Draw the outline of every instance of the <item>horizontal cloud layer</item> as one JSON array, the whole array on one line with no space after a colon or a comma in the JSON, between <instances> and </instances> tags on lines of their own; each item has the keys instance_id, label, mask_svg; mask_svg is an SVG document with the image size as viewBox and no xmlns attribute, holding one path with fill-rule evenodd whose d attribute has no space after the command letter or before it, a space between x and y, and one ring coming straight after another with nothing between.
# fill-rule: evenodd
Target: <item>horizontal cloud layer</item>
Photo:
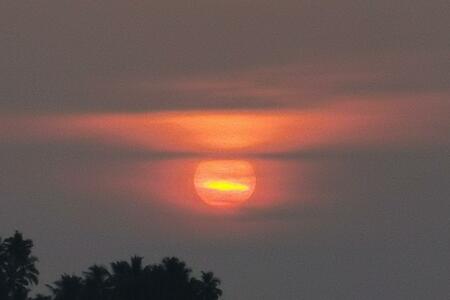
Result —
<instances>
[{"instance_id":1,"label":"horizontal cloud layer","mask_svg":"<svg viewBox=\"0 0 450 300\"><path fill-rule=\"evenodd\" d=\"M448 74L450 70L448 32L450 16L445 1L324 1L318 2L302 1L232 1L222 2L198 1L194 4L181 1L156 1L137 3L118 1L99 2L83 1L74 2L49 0L45 1L11 1L2 5L0 18L3 22L1 37L0 62L0 111L19 112L116 112L201 109L271 108L283 106L308 106L320 104L324 101L337 101L344 96L372 97L378 99L403 92L402 98L417 94L440 94L448 100L449 94Z\"/></svg>"}]
</instances>

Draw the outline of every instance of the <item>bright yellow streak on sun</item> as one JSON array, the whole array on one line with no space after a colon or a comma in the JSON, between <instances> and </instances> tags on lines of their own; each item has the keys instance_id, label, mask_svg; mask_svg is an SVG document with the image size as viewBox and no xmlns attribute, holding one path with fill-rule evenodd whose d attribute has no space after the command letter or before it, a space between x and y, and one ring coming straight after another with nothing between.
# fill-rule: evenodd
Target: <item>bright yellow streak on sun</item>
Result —
<instances>
[{"instance_id":1,"label":"bright yellow streak on sun","mask_svg":"<svg viewBox=\"0 0 450 300\"><path fill-rule=\"evenodd\" d=\"M226 192L227 191L235 191L242 192L247 191L250 189L247 185L239 183L226 180L217 180L213 181L207 181L202 184L202 187L209 189Z\"/></svg>"},{"instance_id":2,"label":"bright yellow streak on sun","mask_svg":"<svg viewBox=\"0 0 450 300\"><path fill-rule=\"evenodd\" d=\"M240 160L209 160L207 161L201 161L197 167L194 176L194 185L199 196L206 204L214 206L231 207L242 204L250 198L254 191L256 179L254 170L252 166L249 162Z\"/></svg>"}]
</instances>

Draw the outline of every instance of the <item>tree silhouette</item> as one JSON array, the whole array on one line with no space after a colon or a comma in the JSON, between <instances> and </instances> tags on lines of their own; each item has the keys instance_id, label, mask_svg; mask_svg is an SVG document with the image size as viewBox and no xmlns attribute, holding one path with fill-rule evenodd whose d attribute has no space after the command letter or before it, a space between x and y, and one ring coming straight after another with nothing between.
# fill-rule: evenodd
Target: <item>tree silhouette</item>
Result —
<instances>
[{"instance_id":1,"label":"tree silhouette","mask_svg":"<svg viewBox=\"0 0 450 300\"><path fill-rule=\"evenodd\" d=\"M174 257L170 257L168 258L164 258L162 262L163 275L162 276L163 282L162 284L164 296L168 299L179 299L184 296L188 299L193 299L195 296L195 288L190 283L190 277L191 269L187 268L185 263Z\"/></svg>"},{"instance_id":2,"label":"tree silhouette","mask_svg":"<svg viewBox=\"0 0 450 300\"><path fill-rule=\"evenodd\" d=\"M143 257L133 256L129 263L125 261L120 261L112 263L111 266L112 270L111 281L113 285L113 299L125 299L136 300L145 299L146 289L146 278L148 277L149 267L143 267Z\"/></svg>"},{"instance_id":3,"label":"tree silhouette","mask_svg":"<svg viewBox=\"0 0 450 300\"><path fill-rule=\"evenodd\" d=\"M32 255L33 242L28 239L24 240L22 234L16 231L14 235L1 242L0 251L0 295L2 295L2 299L21 300L27 299L30 286L38 283L38 277L39 273L35 265L37 258Z\"/></svg>"},{"instance_id":4,"label":"tree silhouette","mask_svg":"<svg viewBox=\"0 0 450 300\"><path fill-rule=\"evenodd\" d=\"M110 264L110 269L100 265L92 265L81 276L64 274L52 284L47 286L52 294L48 296L40 294L30 298L28 296L30 286L38 283L38 272L35 266L37 260L32 254L33 244L31 240L25 240L18 231L12 236L2 241L0 237L0 300L149 300L217 300L221 297L220 280L211 272L201 272L200 279L192 276L192 270L186 266L186 263L175 257L165 257L160 264L144 265L142 256L134 256L128 261L120 260Z\"/></svg>"},{"instance_id":5,"label":"tree silhouette","mask_svg":"<svg viewBox=\"0 0 450 300\"><path fill-rule=\"evenodd\" d=\"M84 292L86 300L108 300L110 297L111 287L110 274L108 270L103 266L93 265L87 271L83 273L84 277Z\"/></svg>"},{"instance_id":6,"label":"tree silhouette","mask_svg":"<svg viewBox=\"0 0 450 300\"><path fill-rule=\"evenodd\" d=\"M4 248L5 250L2 239L0 236L0 299L7 299L8 295L7 287L6 280L7 282L5 271L6 255Z\"/></svg>"},{"instance_id":7,"label":"tree silhouette","mask_svg":"<svg viewBox=\"0 0 450 300\"><path fill-rule=\"evenodd\" d=\"M59 280L52 285L47 285L51 291L55 300L83 300L83 291L84 287L82 278L74 275L63 274Z\"/></svg>"},{"instance_id":8,"label":"tree silhouette","mask_svg":"<svg viewBox=\"0 0 450 300\"><path fill-rule=\"evenodd\" d=\"M202 272L200 293L199 295L201 300L217 300L222 295L222 291L219 287L221 282L220 279L216 278L212 272Z\"/></svg>"}]
</instances>

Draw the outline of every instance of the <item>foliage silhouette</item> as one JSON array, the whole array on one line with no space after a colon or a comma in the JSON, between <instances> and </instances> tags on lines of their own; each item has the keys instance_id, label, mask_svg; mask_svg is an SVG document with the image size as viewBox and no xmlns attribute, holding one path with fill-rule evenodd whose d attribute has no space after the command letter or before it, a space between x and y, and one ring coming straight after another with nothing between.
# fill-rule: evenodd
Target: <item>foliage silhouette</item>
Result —
<instances>
[{"instance_id":1,"label":"foliage silhouette","mask_svg":"<svg viewBox=\"0 0 450 300\"><path fill-rule=\"evenodd\" d=\"M16 231L14 235L2 241L0 240L0 299L11 300L26 300L31 286L38 283L38 277L39 273L35 265L38 259L32 255L33 242L28 239L23 239L22 234Z\"/></svg>"},{"instance_id":2,"label":"foliage silhouette","mask_svg":"<svg viewBox=\"0 0 450 300\"><path fill-rule=\"evenodd\" d=\"M220 287L221 281L211 272L201 272L200 278L192 277L192 270L182 261L175 257L165 257L160 264L144 265L142 256L134 256L128 261L117 261L110 264L110 268L100 265L92 265L81 276L65 274L52 284L47 286L50 291L50 295L39 294L31 298L27 297L31 286L38 283L38 272L35 266L37 258L32 255L33 242L28 239L24 240L21 233L16 232L13 236L4 240L0 239L0 300L218 300L222 294Z\"/></svg>"},{"instance_id":3,"label":"foliage silhouette","mask_svg":"<svg viewBox=\"0 0 450 300\"><path fill-rule=\"evenodd\" d=\"M83 273L84 277L84 281L85 299L88 300L108 300L111 289L111 284L110 275L109 271L105 267L97 265L93 265L87 271Z\"/></svg>"},{"instance_id":4,"label":"foliage silhouette","mask_svg":"<svg viewBox=\"0 0 450 300\"><path fill-rule=\"evenodd\" d=\"M200 294L200 299L217 300L222 295L222 291L219 287L221 282L218 278L216 278L212 272L202 272L202 280L200 281L201 287L199 288Z\"/></svg>"},{"instance_id":5,"label":"foliage silhouette","mask_svg":"<svg viewBox=\"0 0 450 300\"><path fill-rule=\"evenodd\" d=\"M82 278L74 275L63 274L60 279L56 281L53 285L48 285L53 295L53 299L58 300L81 300L83 295L84 284Z\"/></svg>"}]
</instances>

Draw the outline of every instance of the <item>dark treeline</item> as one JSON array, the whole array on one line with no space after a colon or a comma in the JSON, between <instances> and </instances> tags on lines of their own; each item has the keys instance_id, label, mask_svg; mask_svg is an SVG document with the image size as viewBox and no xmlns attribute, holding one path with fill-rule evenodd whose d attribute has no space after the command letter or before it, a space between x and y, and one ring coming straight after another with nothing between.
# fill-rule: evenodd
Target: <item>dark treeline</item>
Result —
<instances>
[{"instance_id":1,"label":"dark treeline","mask_svg":"<svg viewBox=\"0 0 450 300\"><path fill-rule=\"evenodd\" d=\"M218 300L222 294L220 287L220 281L210 272L201 272L200 278L192 277L192 272L185 263L174 257L164 258L160 264L144 265L142 257L134 256L128 261L119 261L111 263L109 268L99 265L94 265L88 268L81 276L64 274L55 282L48 286L50 295L37 295L33 297L29 295L32 286L37 284L39 272L36 267L37 258L32 254L33 242L28 239L24 239L21 233L17 232L12 236L0 241L0 300Z\"/></svg>"}]
</instances>

